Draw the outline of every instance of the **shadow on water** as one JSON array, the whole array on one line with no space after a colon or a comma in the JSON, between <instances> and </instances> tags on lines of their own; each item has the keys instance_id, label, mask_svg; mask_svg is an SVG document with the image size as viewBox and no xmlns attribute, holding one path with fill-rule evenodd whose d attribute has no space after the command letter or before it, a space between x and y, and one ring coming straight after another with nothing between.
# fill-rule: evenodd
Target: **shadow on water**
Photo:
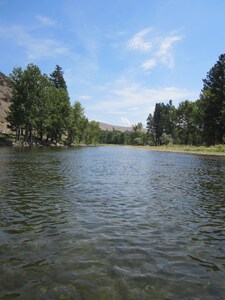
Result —
<instances>
[{"instance_id":1,"label":"shadow on water","mask_svg":"<svg viewBox=\"0 0 225 300\"><path fill-rule=\"evenodd\" d=\"M79 149L0 149L1 186L0 193L0 299L168 299L223 299L224 294L225 256L224 226L225 217L224 194L225 162L224 158L205 157L181 154L162 153L117 147L98 147Z\"/></svg>"}]
</instances>

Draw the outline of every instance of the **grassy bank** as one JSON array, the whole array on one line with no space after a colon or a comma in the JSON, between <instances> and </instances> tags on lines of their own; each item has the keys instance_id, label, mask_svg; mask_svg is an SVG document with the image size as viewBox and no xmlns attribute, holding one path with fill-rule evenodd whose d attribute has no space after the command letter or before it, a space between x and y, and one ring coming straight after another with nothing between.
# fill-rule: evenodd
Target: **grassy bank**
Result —
<instances>
[{"instance_id":1,"label":"grassy bank","mask_svg":"<svg viewBox=\"0 0 225 300\"><path fill-rule=\"evenodd\" d=\"M202 146L196 147L196 146L176 145L172 145L168 146L135 146L135 148L157 151L177 152L186 153L200 154L207 155L220 155L225 156L225 145L219 145L208 147Z\"/></svg>"}]
</instances>

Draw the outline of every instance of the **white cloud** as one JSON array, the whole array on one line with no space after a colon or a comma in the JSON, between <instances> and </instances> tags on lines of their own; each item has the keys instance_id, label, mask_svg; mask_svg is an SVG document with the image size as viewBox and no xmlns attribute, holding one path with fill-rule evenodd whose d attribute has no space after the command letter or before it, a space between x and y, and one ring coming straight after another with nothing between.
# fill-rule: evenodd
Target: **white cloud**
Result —
<instances>
[{"instance_id":1,"label":"white cloud","mask_svg":"<svg viewBox=\"0 0 225 300\"><path fill-rule=\"evenodd\" d=\"M39 15L39 16L36 17L41 24L41 25L51 27L56 25L56 22L48 17Z\"/></svg>"},{"instance_id":2,"label":"white cloud","mask_svg":"<svg viewBox=\"0 0 225 300\"><path fill-rule=\"evenodd\" d=\"M121 125L123 126L130 127L132 126L131 122L126 118L125 117L121 117L119 120Z\"/></svg>"},{"instance_id":3,"label":"white cloud","mask_svg":"<svg viewBox=\"0 0 225 300\"><path fill-rule=\"evenodd\" d=\"M137 33L129 40L127 45L129 49L136 50L136 51L148 53L151 57L140 65L143 70L149 70L154 68L158 65L162 64L169 68L174 68L174 58L173 51L174 43L182 40L184 38L180 35L170 33L164 36L160 35L155 32L150 28L147 28L142 30ZM151 31L151 37L149 34Z\"/></svg>"},{"instance_id":4,"label":"white cloud","mask_svg":"<svg viewBox=\"0 0 225 300\"><path fill-rule=\"evenodd\" d=\"M198 95L198 93L194 93L187 90L174 87L150 88L138 83L134 83L128 80L126 83L126 81L118 80L112 84L102 88L101 95L102 93L102 100L100 96L98 103L94 102L89 108L96 111L100 111L106 113L114 112L119 111L124 111L134 115L138 113L139 114L141 113L146 114L153 110L156 102L165 102L171 99L176 102L186 99L195 99Z\"/></svg>"},{"instance_id":5,"label":"white cloud","mask_svg":"<svg viewBox=\"0 0 225 300\"><path fill-rule=\"evenodd\" d=\"M157 63L156 59L150 59L146 61L140 66L145 70L149 70L153 68L157 65Z\"/></svg>"},{"instance_id":6,"label":"white cloud","mask_svg":"<svg viewBox=\"0 0 225 300\"><path fill-rule=\"evenodd\" d=\"M151 28L147 28L145 29L144 29L135 34L128 42L127 46L131 49L143 51L149 51L152 47L152 43L148 41L145 40L145 37L149 34L147 33L151 32Z\"/></svg>"},{"instance_id":7,"label":"white cloud","mask_svg":"<svg viewBox=\"0 0 225 300\"><path fill-rule=\"evenodd\" d=\"M178 105L179 102L185 99L195 100L198 96L198 92L195 93L192 91L175 87L174 86L158 88L150 88L143 85L127 81L129 82L122 84L115 82L111 85L107 85L107 87L103 88L100 94L98 94L98 99L94 99L87 107L88 112L92 115L103 115L106 123L113 119L115 115L120 115L120 124L128 126L128 120L131 124L135 124L138 122L145 124L149 113L153 113L156 102L162 102L167 103L171 98L174 105Z\"/></svg>"},{"instance_id":8,"label":"white cloud","mask_svg":"<svg viewBox=\"0 0 225 300\"><path fill-rule=\"evenodd\" d=\"M182 40L182 36L176 35L169 35L171 36L167 36L160 39L159 43L159 47L156 53L156 56L161 60L163 64L168 66L169 68L173 68L174 64L174 58L172 52L172 47L175 42L180 41Z\"/></svg>"}]
</instances>

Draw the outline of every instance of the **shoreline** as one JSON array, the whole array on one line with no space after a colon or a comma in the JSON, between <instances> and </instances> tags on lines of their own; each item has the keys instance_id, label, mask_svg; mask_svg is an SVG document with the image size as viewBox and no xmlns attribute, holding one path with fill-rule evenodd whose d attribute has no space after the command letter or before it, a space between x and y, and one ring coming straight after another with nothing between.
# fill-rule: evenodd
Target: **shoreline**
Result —
<instances>
[{"instance_id":1,"label":"shoreline","mask_svg":"<svg viewBox=\"0 0 225 300\"><path fill-rule=\"evenodd\" d=\"M155 151L162 152L176 153L191 154L209 156L218 156L225 157L225 145L220 145L208 147L202 146L196 147L198 146L186 146L182 145L164 146L141 146L129 145L107 144L80 144L76 144L66 145L61 143L49 142L36 143L16 142L12 142L14 141L0 139L0 147L13 147L20 148L53 147L82 147L105 146L118 146L130 148L135 149Z\"/></svg>"},{"instance_id":2,"label":"shoreline","mask_svg":"<svg viewBox=\"0 0 225 300\"><path fill-rule=\"evenodd\" d=\"M125 147L143 150L157 151L160 152L179 153L188 154L202 155L209 156L218 156L225 157L225 152L216 151L212 151L208 150L211 148L205 149L200 149L197 147L193 148L193 146L189 146L191 147L187 149L188 146L183 148L183 150L181 145L176 148L176 146L173 147L169 146L168 147L164 146L157 146L159 147L151 146L137 146L127 145ZM181 147L181 149L179 149L179 147Z\"/></svg>"}]
</instances>

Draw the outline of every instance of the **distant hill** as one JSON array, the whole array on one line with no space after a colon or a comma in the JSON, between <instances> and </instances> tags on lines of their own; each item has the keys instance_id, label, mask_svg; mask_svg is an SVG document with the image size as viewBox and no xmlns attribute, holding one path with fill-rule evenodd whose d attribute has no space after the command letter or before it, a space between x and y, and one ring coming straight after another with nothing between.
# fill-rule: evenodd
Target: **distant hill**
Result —
<instances>
[{"instance_id":1,"label":"distant hill","mask_svg":"<svg viewBox=\"0 0 225 300\"><path fill-rule=\"evenodd\" d=\"M104 130L113 131L113 129L116 130L123 132L130 131L132 131L132 127L119 126L107 124L105 123L99 122L99 125L100 129Z\"/></svg>"},{"instance_id":2,"label":"distant hill","mask_svg":"<svg viewBox=\"0 0 225 300\"><path fill-rule=\"evenodd\" d=\"M5 118L6 118L10 103L9 102L11 95L11 90L8 84L7 80L8 80L7 76L0 72L0 131L7 132L11 131L7 128L7 122Z\"/></svg>"}]
</instances>

